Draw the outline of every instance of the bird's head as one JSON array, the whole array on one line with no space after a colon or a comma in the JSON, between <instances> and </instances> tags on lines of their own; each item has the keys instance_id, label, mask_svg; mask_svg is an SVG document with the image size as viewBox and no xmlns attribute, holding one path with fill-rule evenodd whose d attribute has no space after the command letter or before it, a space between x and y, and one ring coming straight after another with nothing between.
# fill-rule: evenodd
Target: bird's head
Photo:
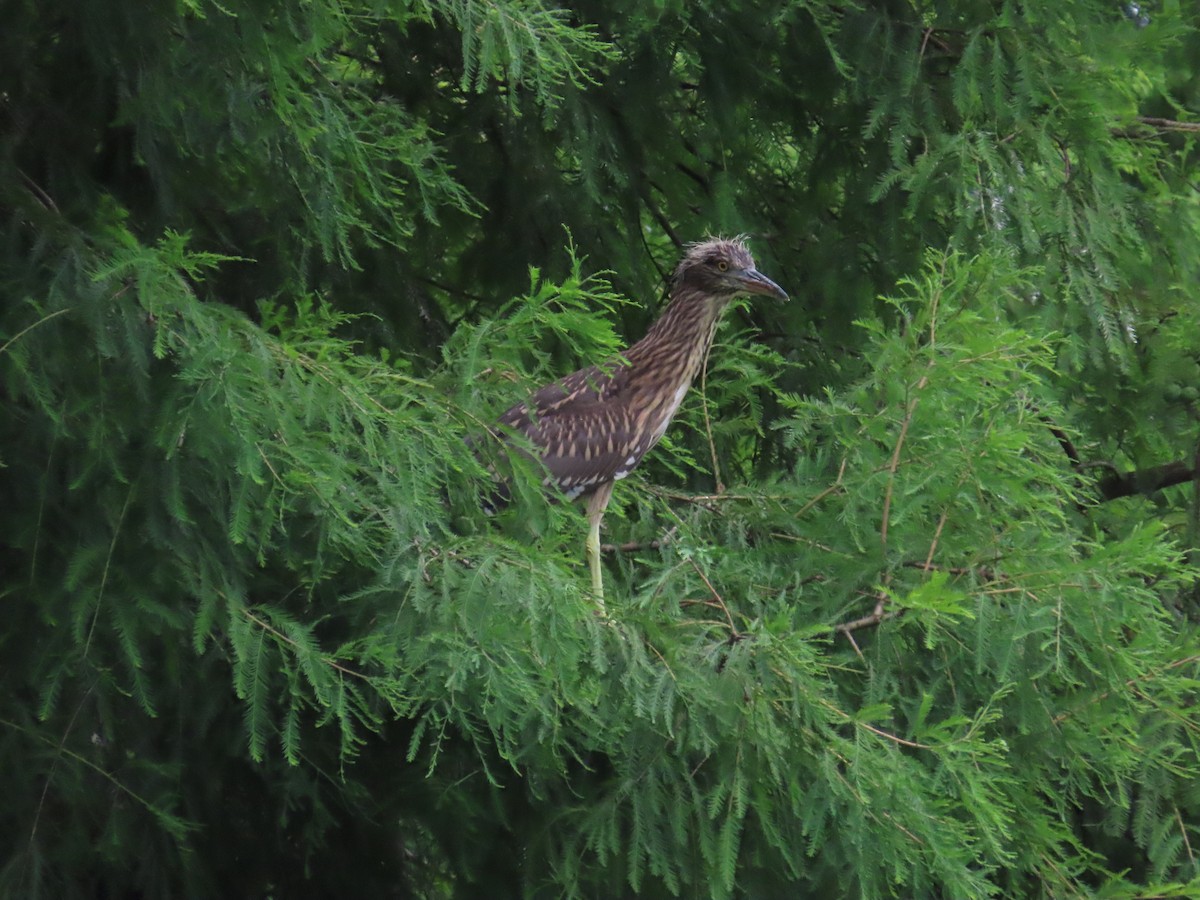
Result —
<instances>
[{"instance_id":1,"label":"bird's head","mask_svg":"<svg viewBox=\"0 0 1200 900\"><path fill-rule=\"evenodd\" d=\"M757 270L752 257L743 239L712 239L691 245L676 270L672 281L674 290L693 292L725 302L740 294L759 294L785 300L789 297L782 288Z\"/></svg>"}]
</instances>

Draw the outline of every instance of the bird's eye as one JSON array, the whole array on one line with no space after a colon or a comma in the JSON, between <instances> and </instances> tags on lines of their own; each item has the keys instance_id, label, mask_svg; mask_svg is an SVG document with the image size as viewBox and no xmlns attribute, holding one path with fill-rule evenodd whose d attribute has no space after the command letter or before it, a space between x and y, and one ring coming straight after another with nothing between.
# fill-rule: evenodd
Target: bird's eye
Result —
<instances>
[{"instance_id":1,"label":"bird's eye","mask_svg":"<svg viewBox=\"0 0 1200 900\"><path fill-rule=\"evenodd\" d=\"M725 260L721 260L717 262L717 268L720 272L724 272L728 270L728 264Z\"/></svg>"}]
</instances>

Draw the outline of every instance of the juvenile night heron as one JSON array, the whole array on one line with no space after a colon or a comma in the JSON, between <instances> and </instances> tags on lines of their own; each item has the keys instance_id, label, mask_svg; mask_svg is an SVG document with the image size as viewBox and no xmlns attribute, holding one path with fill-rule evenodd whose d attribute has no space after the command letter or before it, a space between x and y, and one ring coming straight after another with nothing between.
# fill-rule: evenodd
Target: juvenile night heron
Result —
<instances>
[{"instance_id":1,"label":"juvenile night heron","mask_svg":"<svg viewBox=\"0 0 1200 900\"><path fill-rule=\"evenodd\" d=\"M722 310L738 294L760 294L787 300L787 293L757 270L747 247L741 239L715 239L691 245L672 276L669 305L642 339L606 365L586 367L538 390L527 401L513 406L498 419L501 427L526 437L546 470L545 485L556 485L570 500L586 498L589 531L586 544L594 594L603 609L599 530L615 482L626 477L663 435L706 357Z\"/></svg>"}]
</instances>

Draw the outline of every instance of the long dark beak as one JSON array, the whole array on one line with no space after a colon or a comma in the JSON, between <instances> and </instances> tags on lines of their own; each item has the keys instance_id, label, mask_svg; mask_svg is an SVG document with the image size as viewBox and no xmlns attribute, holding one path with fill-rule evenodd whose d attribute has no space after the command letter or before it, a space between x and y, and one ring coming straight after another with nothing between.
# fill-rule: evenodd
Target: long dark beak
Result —
<instances>
[{"instance_id":1,"label":"long dark beak","mask_svg":"<svg viewBox=\"0 0 1200 900\"><path fill-rule=\"evenodd\" d=\"M788 300L788 295L780 286L753 268L743 270L735 276L740 287L748 293L771 296L784 301Z\"/></svg>"}]
</instances>

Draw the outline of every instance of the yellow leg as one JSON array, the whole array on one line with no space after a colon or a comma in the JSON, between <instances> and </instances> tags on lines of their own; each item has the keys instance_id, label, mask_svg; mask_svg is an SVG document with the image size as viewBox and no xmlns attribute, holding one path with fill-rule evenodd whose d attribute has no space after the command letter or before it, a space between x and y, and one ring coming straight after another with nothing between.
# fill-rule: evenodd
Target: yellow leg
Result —
<instances>
[{"instance_id":1,"label":"yellow leg","mask_svg":"<svg viewBox=\"0 0 1200 900\"><path fill-rule=\"evenodd\" d=\"M604 612L603 583L600 554L600 543L599 538L600 520L598 516L590 522L586 545L591 574L593 594L601 611Z\"/></svg>"},{"instance_id":2,"label":"yellow leg","mask_svg":"<svg viewBox=\"0 0 1200 900\"><path fill-rule=\"evenodd\" d=\"M606 615L603 594L603 582L600 555L600 527L604 511L609 501L614 484L610 482L601 486L588 498L587 511L589 530L586 543L587 554L591 573L593 594L602 615Z\"/></svg>"}]
</instances>

